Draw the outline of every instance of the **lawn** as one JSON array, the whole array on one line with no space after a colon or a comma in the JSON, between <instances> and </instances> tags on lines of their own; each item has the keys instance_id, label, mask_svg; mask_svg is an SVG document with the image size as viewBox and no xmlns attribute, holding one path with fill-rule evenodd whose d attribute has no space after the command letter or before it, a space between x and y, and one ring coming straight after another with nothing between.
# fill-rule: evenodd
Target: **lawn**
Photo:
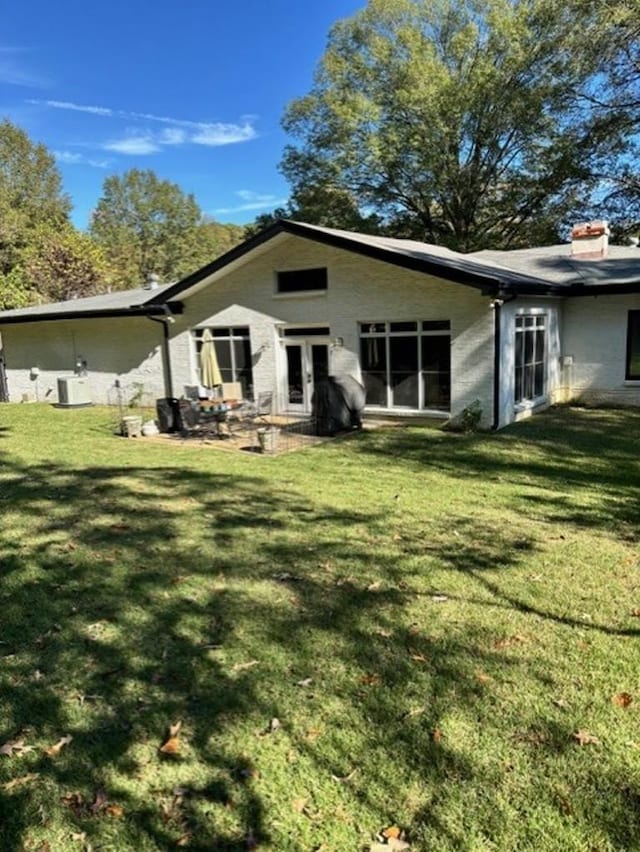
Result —
<instances>
[{"instance_id":1,"label":"lawn","mask_svg":"<svg viewBox=\"0 0 640 852\"><path fill-rule=\"evenodd\" d=\"M640 412L557 409L496 434L458 435L418 426L371 431L274 458L112 436L105 409L64 410L28 405L0 407L1 602L0 655L0 846L1 850L281 850L337 852L368 849L381 831L398 827L414 850L624 850L640 848L640 556L639 548Z\"/></svg>"}]
</instances>

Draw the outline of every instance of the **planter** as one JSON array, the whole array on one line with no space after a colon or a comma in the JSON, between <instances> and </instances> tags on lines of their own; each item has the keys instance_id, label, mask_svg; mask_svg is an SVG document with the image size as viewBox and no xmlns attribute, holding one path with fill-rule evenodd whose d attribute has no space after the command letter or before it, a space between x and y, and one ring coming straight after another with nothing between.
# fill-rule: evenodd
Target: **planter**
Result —
<instances>
[{"instance_id":1,"label":"planter","mask_svg":"<svg viewBox=\"0 0 640 852\"><path fill-rule=\"evenodd\" d=\"M142 433L142 417L138 416L127 416L122 418L121 427L121 432L123 436L128 438L135 437L140 437Z\"/></svg>"},{"instance_id":2,"label":"planter","mask_svg":"<svg viewBox=\"0 0 640 852\"><path fill-rule=\"evenodd\" d=\"M279 429L275 427L262 427L257 430L258 443L259 442L261 452L266 453L274 453L277 449L279 433Z\"/></svg>"}]
</instances>

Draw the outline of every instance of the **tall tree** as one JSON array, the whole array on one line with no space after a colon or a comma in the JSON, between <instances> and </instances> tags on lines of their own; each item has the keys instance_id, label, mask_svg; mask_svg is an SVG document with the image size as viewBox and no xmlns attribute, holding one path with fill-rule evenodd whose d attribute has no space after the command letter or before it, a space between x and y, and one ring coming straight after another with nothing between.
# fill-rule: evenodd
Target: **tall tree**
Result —
<instances>
[{"instance_id":1,"label":"tall tree","mask_svg":"<svg viewBox=\"0 0 640 852\"><path fill-rule=\"evenodd\" d=\"M103 249L114 271L116 286L123 288L141 286L153 272L164 282L175 280L198 267L197 229L201 221L201 212L193 196L185 193L175 184L158 178L153 171L133 169L120 176L110 176L104 182L103 193L92 216L89 232Z\"/></svg>"},{"instance_id":2,"label":"tall tree","mask_svg":"<svg viewBox=\"0 0 640 852\"><path fill-rule=\"evenodd\" d=\"M26 254L37 241L43 230L55 230L68 226L68 218L71 205L67 196L63 194L61 178L52 155L44 145L32 141L24 131L6 119L0 122L0 307L5 308L17 307L33 301L32 285L25 272Z\"/></svg>"},{"instance_id":3,"label":"tall tree","mask_svg":"<svg viewBox=\"0 0 640 852\"><path fill-rule=\"evenodd\" d=\"M334 173L334 186L355 200L360 209L383 216L388 230L465 250L488 246L509 247L548 239L567 211L584 203L594 171L593 160L604 150L605 134L584 127L586 105L574 96L598 69L598 59L591 53L572 55L568 45L575 45L579 26L586 27L596 16L596 4L584 3L586 19L576 22L570 7L552 0L371 0L361 12L334 25L311 92L288 106L283 125L301 144L286 148L282 168L297 195L308 185L321 185L327 172Z\"/></svg>"},{"instance_id":4,"label":"tall tree","mask_svg":"<svg viewBox=\"0 0 640 852\"><path fill-rule=\"evenodd\" d=\"M111 283L111 273L102 249L88 235L78 231L70 226L60 229L42 228L34 243L25 253L23 265L23 273L32 290L37 292L40 301L58 301L87 296L104 292Z\"/></svg>"}]
</instances>

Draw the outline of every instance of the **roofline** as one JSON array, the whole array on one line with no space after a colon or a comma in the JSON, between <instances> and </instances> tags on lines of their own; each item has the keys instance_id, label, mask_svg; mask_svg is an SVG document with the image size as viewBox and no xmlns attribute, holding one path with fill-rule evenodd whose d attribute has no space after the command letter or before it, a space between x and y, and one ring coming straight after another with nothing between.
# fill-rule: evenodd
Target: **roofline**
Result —
<instances>
[{"instance_id":1,"label":"roofline","mask_svg":"<svg viewBox=\"0 0 640 852\"><path fill-rule=\"evenodd\" d=\"M483 294L495 295L506 288L517 287L519 293L529 293L542 295L555 293L553 287L541 280L539 284L532 280L529 285L519 282L524 276L518 273L511 275L509 270L505 269L496 274L454 269L444 262L409 256L382 246L367 244L343 235L325 231L315 227L285 219L279 219L275 223L165 290L162 295L166 297L176 296L282 233L287 233L407 269L430 274L440 278L481 290ZM146 304L152 303L152 298Z\"/></svg>"},{"instance_id":2,"label":"roofline","mask_svg":"<svg viewBox=\"0 0 640 852\"><path fill-rule=\"evenodd\" d=\"M608 284L590 285L582 283L573 284L566 288L564 291L564 295L574 297L583 297L603 295L619 295L640 293L640 281L614 284ZM561 295L563 294L562 286L558 289Z\"/></svg>"},{"instance_id":3,"label":"roofline","mask_svg":"<svg viewBox=\"0 0 640 852\"><path fill-rule=\"evenodd\" d=\"M94 318L113 318L167 315L166 306L172 314L181 315L185 306L180 302L164 302L149 305L145 304L125 308L97 309L82 311L68 311L48 312L18 315L11 317L3 317L0 313L0 326L60 320L76 320Z\"/></svg>"}]
</instances>

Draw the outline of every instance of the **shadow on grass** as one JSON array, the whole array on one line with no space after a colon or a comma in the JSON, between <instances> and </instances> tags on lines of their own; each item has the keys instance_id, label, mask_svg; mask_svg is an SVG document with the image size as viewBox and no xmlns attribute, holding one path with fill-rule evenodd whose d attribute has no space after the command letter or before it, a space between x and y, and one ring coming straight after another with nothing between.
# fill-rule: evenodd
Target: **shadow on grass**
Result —
<instances>
[{"instance_id":1,"label":"shadow on grass","mask_svg":"<svg viewBox=\"0 0 640 852\"><path fill-rule=\"evenodd\" d=\"M491 782L484 767L438 734L442 719L456 703L480 725L484 669L498 667L515 680L530 662L507 658L494 648L492 631L475 627L446 638L430 635L428 623L413 629L402 616L417 596L418 568L407 568L392 547L373 550L350 535L352 527L385 528L385 513L337 512L329 506L304 503L296 491L273 490L265 479L191 469L91 467L76 471L50 463L24 468L5 456L0 498L17 520L2 533L0 742L17 738L38 743L38 751L0 764L0 835L4 849L20 849L30 828L55 824L118 848L171 848L184 839L190 849L240 850L274 843L268 800L256 790L258 773L281 759L263 728L274 715L286 721L287 707L305 702L322 719L323 688L344 702L346 717L318 739L301 723L286 732L287 742L323 778L331 778L383 822L392 818L393 803L386 800L380 766L417 776L434 792L443 784L466 789ZM496 539L468 521L459 544L435 550L444 564L475 577L501 606L523 609L482 575L488 568L516 568L532 544L507 533ZM464 832L442 816L434 795L433 806L422 814L419 823L454 848L466 843ZM478 453L479 444L464 440L441 462L471 466L471 476L495 473ZM407 465L438 464L410 433L391 438ZM185 750L171 758L158 753L169 726L180 718L184 726ZM636 811L620 826L600 813L598 825L614 837L636 838L640 823ZM125 811L121 822L90 806L99 788ZM630 798L611 782L608 795L615 814ZM75 739L56 757L41 753L66 733ZM296 684L311 672L318 695L307 699ZM250 743L260 743L263 764L256 770ZM372 555L383 587L370 583ZM362 452L384 451L361 442ZM513 475L529 477L526 465Z\"/></svg>"}]
</instances>

